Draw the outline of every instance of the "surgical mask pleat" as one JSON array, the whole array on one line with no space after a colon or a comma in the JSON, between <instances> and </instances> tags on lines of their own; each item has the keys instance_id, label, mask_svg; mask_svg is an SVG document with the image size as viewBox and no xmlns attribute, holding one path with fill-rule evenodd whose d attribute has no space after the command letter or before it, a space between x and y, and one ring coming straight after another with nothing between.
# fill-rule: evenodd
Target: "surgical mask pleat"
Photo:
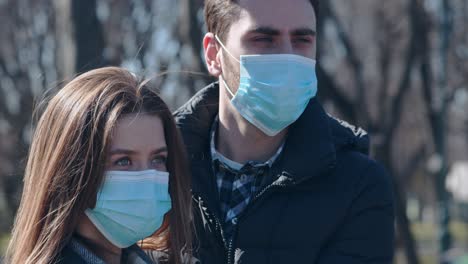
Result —
<instances>
[{"instance_id":1,"label":"surgical mask pleat","mask_svg":"<svg viewBox=\"0 0 468 264\"><path fill-rule=\"evenodd\" d=\"M235 94L223 78L221 78L224 85L231 95L231 102L234 107L244 118L262 131L267 135L272 136L276 135L288 126L297 120L304 111L311 98L315 97L317 90L317 79L315 71L316 61L302 56L291 54L276 54L242 55L239 60L232 55L216 35L216 38L222 47L232 57L240 63L240 75L239 86Z\"/></svg>"},{"instance_id":2,"label":"surgical mask pleat","mask_svg":"<svg viewBox=\"0 0 468 264\"><path fill-rule=\"evenodd\" d=\"M115 245L121 247L127 247L155 232L162 223L164 214L170 210L171 206L170 196L168 192L168 173L154 170L149 170L145 171L110 171L106 172L104 182L99 191L95 208L86 210L86 213L91 221L104 236Z\"/></svg>"}]
</instances>

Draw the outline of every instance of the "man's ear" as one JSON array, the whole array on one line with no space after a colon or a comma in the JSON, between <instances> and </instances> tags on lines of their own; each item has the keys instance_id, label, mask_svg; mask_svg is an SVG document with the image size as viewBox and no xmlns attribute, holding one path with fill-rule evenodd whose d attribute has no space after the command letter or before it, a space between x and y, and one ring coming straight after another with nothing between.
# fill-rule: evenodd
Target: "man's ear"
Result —
<instances>
[{"instance_id":1,"label":"man's ear","mask_svg":"<svg viewBox=\"0 0 468 264\"><path fill-rule=\"evenodd\" d=\"M212 76L217 77L222 73L221 63L218 56L219 52L219 46L213 33L206 33L203 40L204 54L206 64L208 71Z\"/></svg>"}]
</instances>

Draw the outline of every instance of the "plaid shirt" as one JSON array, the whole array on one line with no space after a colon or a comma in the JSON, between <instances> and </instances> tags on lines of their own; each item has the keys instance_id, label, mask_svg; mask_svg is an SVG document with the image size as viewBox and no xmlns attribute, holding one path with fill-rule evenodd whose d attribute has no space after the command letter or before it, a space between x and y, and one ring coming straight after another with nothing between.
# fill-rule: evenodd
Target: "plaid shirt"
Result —
<instances>
[{"instance_id":1,"label":"plaid shirt","mask_svg":"<svg viewBox=\"0 0 468 264\"><path fill-rule=\"evenodd\" d=\"M257 192L272 182L269 173L272 165L281 153L284 145L284 142L274 155L267 161L262 163L250 161L243 165L228 159L216 150L215 142L218 123L219 123L217 116L211 128L211 139L210 146L214 172L216 176L221 212L224 217L223 229L225 238L229 240L232 235L233 226L237 223L237 218L243 211Z\"/></svg>"}]
</instances>

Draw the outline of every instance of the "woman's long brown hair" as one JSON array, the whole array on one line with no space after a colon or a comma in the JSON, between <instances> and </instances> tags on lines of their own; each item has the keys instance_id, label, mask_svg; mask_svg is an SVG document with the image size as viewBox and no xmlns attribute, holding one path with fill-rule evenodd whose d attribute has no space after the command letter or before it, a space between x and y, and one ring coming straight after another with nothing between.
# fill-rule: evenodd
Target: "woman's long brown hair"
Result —
<instances>
[{"instance_id":1,"label":"woman's long brown hair","mask_svg":"<svg viewBox=\"0 0 468 264\"><path fill-rule=\"evenodd\" d=\"M169 189L172 200L172 208L165 218L163 225L154 235L140 243L147 249L168 251L170 263L181 263L181 254L190 254L191 244L191 211L190 178L186 156L181 138L171 113L167 106L154 90L148 85L124 69L109 67L91 71L77 77L60 90L48 103L38 123L33 137L25 173L23 193L6 256L7 263L53 263L62 249L71 238L79 218L87 208L94 208L97 194L104 177L105 163L113 129L122 114L143 113L157 115L163 122L166 142L168 150L167 168L170 174Z\"/></svg>"}]
</instances>

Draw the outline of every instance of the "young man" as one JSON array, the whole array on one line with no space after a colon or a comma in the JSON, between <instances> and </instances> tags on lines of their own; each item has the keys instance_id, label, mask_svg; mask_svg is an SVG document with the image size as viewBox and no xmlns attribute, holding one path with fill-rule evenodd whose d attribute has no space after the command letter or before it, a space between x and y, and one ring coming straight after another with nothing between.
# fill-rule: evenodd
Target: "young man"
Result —
<instances>
[{"instance_id":1,"label":"young man","mask_svg":"<svg viewBox=\"0 0 468 264\"><path fill-rule=\"evenodd\" d=\"M205 60L209 73L220 80L202 90L174 114L184 137L191 160L195 231L194 255L204 263L317 263L322 264L391 263L393 251L394 215L390 180L381 166L367 156L368 140L364 132L337 121L326 114L315 98L317 83L315 74L317 1L307 0L205 0L205 15L208 31L203 40Z\"/></svg>"}]
</instances>

